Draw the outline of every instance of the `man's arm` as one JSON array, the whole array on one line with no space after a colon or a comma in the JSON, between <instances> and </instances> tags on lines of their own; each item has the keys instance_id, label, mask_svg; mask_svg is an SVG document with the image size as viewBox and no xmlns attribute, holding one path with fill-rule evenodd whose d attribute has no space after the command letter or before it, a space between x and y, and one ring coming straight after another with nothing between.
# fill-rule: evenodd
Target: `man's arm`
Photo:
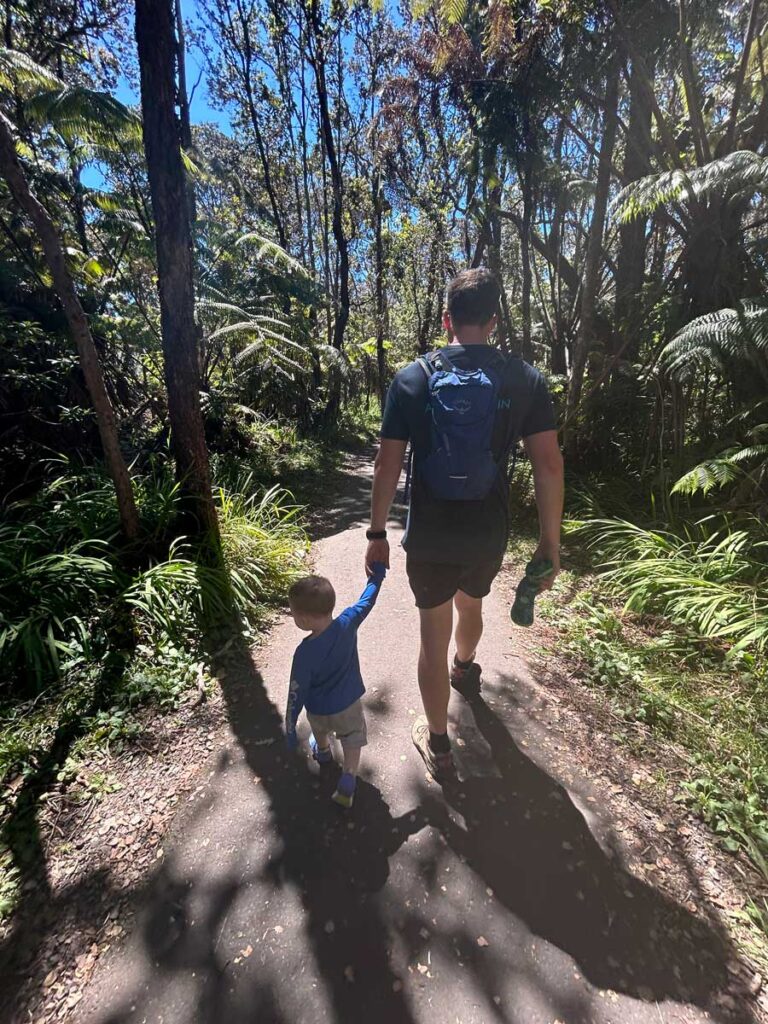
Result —
<instances>
[{"instance_id":1,"label":"man's arm","mask_svg":"<svg viewBox=\"0 0 768 1024\"><path fill-rule=\"evenodd\" d=\"M560 539L564 494L564 472L562 455L559 448L557 430L546 430L523 438L524 446L532 465L536 500L540 527L540 539L534 557L549 558L555 567L554 573L542 582L541 590L550 589L560 568Z\"/></svg>"},{"instance_id":2,"label":"man's arm","mask_svg":"<svg viewBox=\"0 0 768 1024\"><path fill-rule=\"evenodd\" d=\"M384 530L395 495L402 467L407 441L382 438L375 460L371 502L371 530ZM381 562L388 570L389 566L389 542L385 539L369 541L365 562L367 574L372 575L374 562Z\"/></svg>"}]
</instances>

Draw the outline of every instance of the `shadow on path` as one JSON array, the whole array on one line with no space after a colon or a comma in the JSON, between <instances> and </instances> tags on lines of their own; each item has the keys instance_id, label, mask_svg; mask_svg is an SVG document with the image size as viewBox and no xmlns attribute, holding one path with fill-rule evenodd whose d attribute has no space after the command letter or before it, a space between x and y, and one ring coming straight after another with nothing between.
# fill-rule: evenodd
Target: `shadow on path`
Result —
<instances>
[{"instance_id":1,"label":"shadow on path","mask_svg":"<svg viewBox=\"0 0 768 1024\"><path fill-rule=\"evenodd\" d=\"M489 747L500 778L471 778L444 791L447 804L454 813L438 824L450 848L477 873L507 910L523 921L531 931L573 958L591 984L649 1002L668 1000L693 1004L710 1011L717 1007L715 996L727 983L725 964L734 955L727 935L712 922L705 922L657 890L629 874L616 855L600 846L565 789L523 754L501 720L481 698L471 704L476 725ZM504 684L514 688L515 680L506 676ZM738 1020L753 1020L747 1013Z\"/></svg>"},{"instance_id":2,"label":"shadow on path","mask_svg":"<svg viewBox=\"0 0 768 1024\"><path fill-rule=\"evenodd\" d=\"M289 921L291 900L285 899L287 931L307 938L333 1009L332 1020L413 1023L409 1002L390 966L387 929L378 912L375 898L389 878L389 859L414 832L427 825L425 813L418 809L394 819L377 789L361 780L352 817L337 813L328 801L335 779L330 773L317 776L304 759L284 754L282 722L246 647L238 638L232 640L227 657L227 678L235 681L222 683L232 728L249 766L270 804L253 826L262 836L267 829L280 842L259 877L279 899L282 892L299 895L302 911L298 919ZM195 1021L237 1024L255 1019L278 1023L285 1019L284 998L291 980L282 976L277 962L260 972L254 955L246 974L232 975L230 959L218 949L228 914L249 884L247 873L218 882L193 914L194 888L171 857L152 884L142 924L142 942L153 973L143 991L132 991L121 1006L99 1020L113 1024L145 1019L148 1008L145 1000L170 985L175 974L196 977Z\"/></svg>"}]
</instances>

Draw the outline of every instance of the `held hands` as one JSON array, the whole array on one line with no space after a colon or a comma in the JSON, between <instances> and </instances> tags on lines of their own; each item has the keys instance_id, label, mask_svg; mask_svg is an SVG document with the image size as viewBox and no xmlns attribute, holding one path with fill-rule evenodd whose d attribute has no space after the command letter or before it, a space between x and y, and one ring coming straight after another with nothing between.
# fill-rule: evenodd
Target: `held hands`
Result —
<instances>
[{"instance_id":1,"label":"held hands","mask_svg":"<svg viewBox=\"0 0 768 1024\"><path fill-rule=\"evenodd\" d=\"M383 580L386 570L390 568L389 561L389 544L387 538L376 540L369 540L365 558L365 565L366 573L369 578L373 578L376 574L376 568L378 565L381 576Z\"/></svg>"},{"instance_id":2,"label":"held hands","mask_svg":"<svg viewBox=\"0 0 768 1024\"><path fill-rule=\"evenodd\" d=\"M379 583L383 581L386 575L387 570L385 564L380 561L374 561L369 572L369 580ZM366 569L368 571L367 566Z\"/></svg>"}]
</instances>

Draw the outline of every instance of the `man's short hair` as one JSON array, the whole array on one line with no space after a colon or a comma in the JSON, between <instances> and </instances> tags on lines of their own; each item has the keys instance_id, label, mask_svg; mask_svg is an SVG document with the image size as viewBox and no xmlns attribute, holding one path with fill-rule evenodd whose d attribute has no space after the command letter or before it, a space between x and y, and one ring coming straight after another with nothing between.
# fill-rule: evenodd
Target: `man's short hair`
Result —
<instances>
[{"instance_id":1,"label":"man's short hair","mask_svg":"<svg viewBox=\"0 0 768 1024\"><path fill-rule=\"evenodd\" d=\"M484 325L498 312L501 293L500 285L495 275L486 268L477 268L462 271L449 282L446 293L446 307L454 326L471 325Z\"/></svg>"},{"instance_id":2,"label":"man's short hair","mask_svg":"<svg viewBox=\"0 0 768 1024\"><path fill-rule=\"evenodd\" d=\"M298 580L290 587L288 595L289 602L292 609L304 614L315 615L326 615L332 613L335 605L336 595L333 587L328 579L320 576L308 576Z\"/></svg>"}]
</instances>

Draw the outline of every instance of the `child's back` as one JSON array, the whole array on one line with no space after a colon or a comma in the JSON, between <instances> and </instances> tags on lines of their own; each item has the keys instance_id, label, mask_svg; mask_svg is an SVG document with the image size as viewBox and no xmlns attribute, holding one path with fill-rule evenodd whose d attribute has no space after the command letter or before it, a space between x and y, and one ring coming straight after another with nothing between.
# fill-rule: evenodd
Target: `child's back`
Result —
<instances>
[{"instance_id":1,"label":"child's back","mask_svg":"<svg viewBox=\"0 0 768 1024\"><path fill-rule=\"evenodd\" d=\"M295 584L289 595L291 611L297 626L311 632L297 647L293 660L286 716L286 736L290 749L297 747L296 724L301 710L305 707L313 732L310 742L315 758L321 764L331 762L330 736L335 733L344 750L344 771L333 798L345 806L351 806L361 749L367 742L367 733L360 699L365 691L360 669L357 648L357 630L375 604L385 573L384 566L378 564L358 603L347 608L334 620L332 613L335 596L331 583L320 577L310 577Z\"/></svg>"}]
</instances>

